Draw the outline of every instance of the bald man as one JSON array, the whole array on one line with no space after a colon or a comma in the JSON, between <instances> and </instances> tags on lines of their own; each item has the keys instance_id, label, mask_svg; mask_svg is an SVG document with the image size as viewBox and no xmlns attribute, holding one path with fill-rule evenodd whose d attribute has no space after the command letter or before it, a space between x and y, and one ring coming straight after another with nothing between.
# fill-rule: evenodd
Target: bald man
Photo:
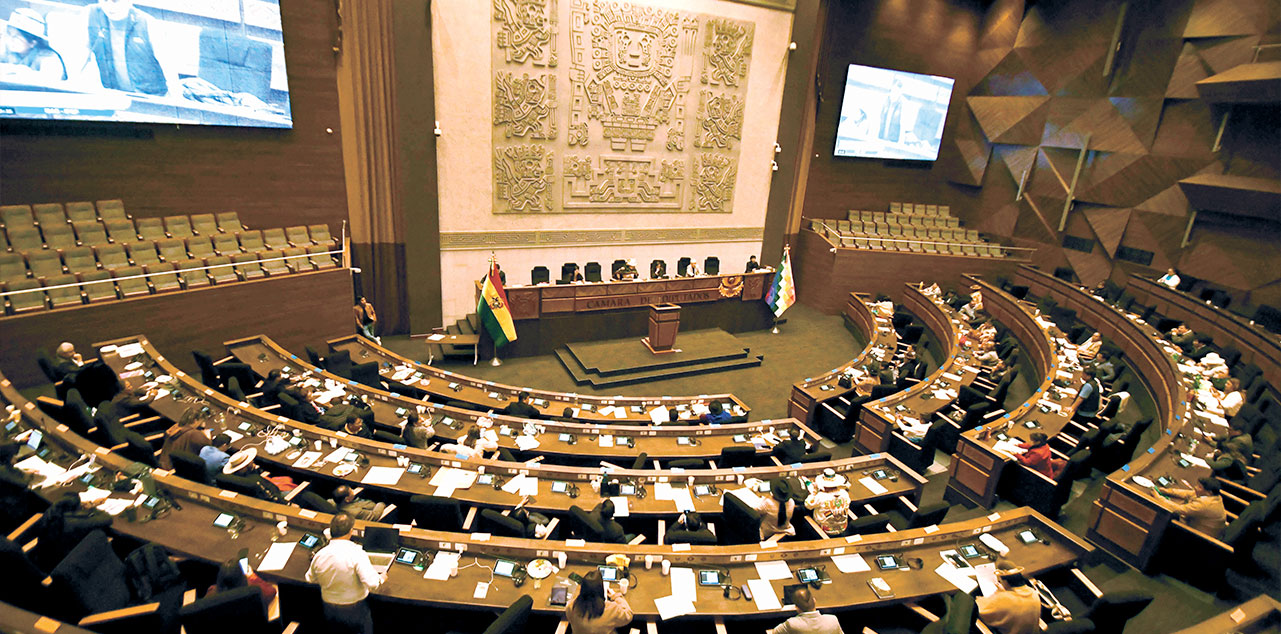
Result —
<instances>
[{"instance_id":1,"label":"bald man","mask_svg":"<svg viewBox=\"0 0 1281 634\"><path fill-rule=\"evenodd\" d=\"M793 594L793 599L799 614L788 619L778 626L769 631L770 634L845 634L836 616L820 614L816 607L816 603L809 588L803 587L795 590Z\"/></svg>"}]
</instances>

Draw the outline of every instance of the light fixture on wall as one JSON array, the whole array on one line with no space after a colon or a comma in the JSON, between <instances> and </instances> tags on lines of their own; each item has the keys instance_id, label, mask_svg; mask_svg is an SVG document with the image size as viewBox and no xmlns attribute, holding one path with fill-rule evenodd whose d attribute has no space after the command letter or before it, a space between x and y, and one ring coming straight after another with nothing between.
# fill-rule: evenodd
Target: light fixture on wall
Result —
<instances>
[{"instance_id":1,"label":"light fixture on wall","mask_svg":"<svg viewBox=\"0 0 1281 634\"><path fill-rule=\"evenodd\" d=\"M440 122L436 119L433 132L435 136L439 137L442 136L443 132L440 126Z\"/></svg>"},{"instance_id":2,"label":"light fixture on wall","mask_svg":"<svg viewBox=\"0 0 1281 634\"><path fill-rule=\"evenodd\" d=\"M781 153L782 149L780 144L777 141L774 145L774 151L776 154Z\"/></svg>"},{"instance_id":3,"label":"light fixture on wall","mask_svg":"<svg viewBox=\"0 0 1281 634\"><path fill-rule=\"evenodd\" d=\"M793 51L797 50L797 43L793 41L789 43L788 48L789 51Z\"/></svg>"},{"instance_id":4,"label":"light fixture on wall","mask_svg":"<svg viewBox=\"0 0 1281 634\"><path fill-rule=\"evenodd\" d=\"M777 172L779 169L778 163L775 161L771 161L771 170L775 172Z\"/></svg>"}]
</instances>

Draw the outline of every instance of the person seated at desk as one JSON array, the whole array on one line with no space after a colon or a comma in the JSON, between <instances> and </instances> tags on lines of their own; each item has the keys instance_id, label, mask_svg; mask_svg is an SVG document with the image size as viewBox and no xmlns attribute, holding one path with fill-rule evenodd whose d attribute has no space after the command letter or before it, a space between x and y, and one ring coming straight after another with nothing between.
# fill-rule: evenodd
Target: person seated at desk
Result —
<instances>
[{"instance_id":1,"label":"person seated at desk","mask_svg":"<svg viewBox=\"0 0 1281 634\"><path fill-rule=\"evenodd\" d=\"M256 448L250 447L233 454L221 471L225 475L232 475L251 480L258 492L254 497L268 501L286 504L284 493L292 490L298 486L292 479L286 476L264 476L262 472L254 463L257 453Z\"/></svg>"},{"instance_id":2,"label":"person seated at desk","mask_svg":"<svg viewBox=\"0 0 1281 634\"><path fill-rule=\"evenodd\" d=\"M756 256L752 255L747 262L745 268L745 273L751 273L758 270L762 268L758 262Z\"/></svg>"},{"instance_id":3,"label":"person seated at desk","mask_svg":"<svg viewBox=\"0 0 1281 634\"><path fill-rule=\"evenodd\" d=\"M1168 337L1169 341L1182 349L1185 353L1191 350L1194 342L1195 336L1192 330L1182 323L1171 330Z\"/></svg>"},{"instance_id":4,"label":"person seated at desk","mask_svg":"<svg viewBox=\"0 0 1281 634\"><path fill-rule=\"evenodd\" d=\"M402 429L402 441L407 446L420 449L427 449L435 435L435 430L429 419L424 423L420 418L418 412L410 411L407 416Z\"/></svg>"},{"instance_id":5,"label":"person seated at desk","mask_svg":"<svg viewBox=\"0 0 1281 634\"><path fill-rule=\"evenodd\" d=\"M701 271L698 266L696 262L691 260L687 267L685 277L695 277L701 275Z\"/></svg>"},{"instance_id":6,"label":"person seated at desk","mask_svg":"<svg viewBox=\"0 0 1281 634\"><path fill-rule=\"evenodd\" d=\"M1096 357L1096 361L1093 365L1099 379L1103 382L1111 382L1116 378L1117 372L1115 362L1115 354L1110 356Z\"/></svg>"},{"instance_id":7,"label":"person seated at desk","mask_svg":"<svg viewBox=\"0 0 1281 634\"><path fill-rule=\"evenodd\" d=\"M279 393L286 388L288 383L280 369L274 369L269 371L260 388L261 396L261 401L263 405L271 405L279 403Z\"/></svg>"},{"instance_id":8,"label":"person seated at desk","mask_svg":"<svg viewBox=\"0 0 1281 634\"><path fill-rule=\"evenodd\" d=\"M447 443L440 449L444 452L457 454L467 459L475 459L483 456L485 451L494 451L499 447L496 438L492 439L485 436L480 428L474 426L469 428L465 436L456 443Z\"/></svg>"},{"instance_id":9,"label":"person seated at desk","mask_svg":"<svg viewBox=\"0 0 1281 634\"><path fill-rule=\"evenodd\" d=\"M1199 336L1195 338L1191 347L1185 355L1186 358L1199 362L1214 351L1210 344L1212 343L1212 339L1207 336Z\"/></svg>"},{"instance_id":10,"label":"person seated at desk","mask_svg":"<svg viewBox=\"0 0 1281 634\"><path fill-rule=\"evenodd\" d=\"M626 533L621 524L614 519L616 509L614 503L611 499L605 499L593 509L592 514L595 515L602 528L601 537L602 541L609 543L626 544L636 536Z\"/></svg>"},{"instance_id":11,"label":"person seated at desk","mask_svg":"<svg viewBox=\"0 0 1281 634\"><path fill-rule=\"evenodd\" d=\"M1023 573L1023 568L1012 566L1007 562L997 561L997 578L1002 588L989 596L976 598L975 602L981 621L999 634L1035 634L1041 631L1040 624L1041 604L1039 594L1029 584Z\"/></svg>"},{"instance_id":12,"label":"person seated at desk","mask_svg":"<svg viewBox=\"0 0 1281 634\"><path fill-rule=\"evenodd\" d=\"M716 544L716 537L707 526L698 513L694 511L686 511L679 516L670 529L666 531L664 541L668 544L689 544L712 545Z\"/></svg>"},{"instance_id":13,"label":"person seated at desk","mask_svg":"<svg viewBox=\"0 0 1281 634\"><path fill-rule=\"evenodd\" d=\"M550 420L562 422L575 422L574 411L573 407L565 406L559 416L552 416Z\"/></svg>"},{"instance_id":14,"label":"person seated at desk","mask_svg":"<svg viewBox=\"0 0 1281 634\"><path fill-rule=\"evenodd\" d=\"M368 439L372 439L372 433L360 418L353 414L349 414L342 430L352 436Z\"/></svg>"},{"instance_id":15,"label":"person seated at desk","mask_svg":"<svg viewBox=\"0 0 1281 634\"><path fill-rule=\"evenodd\" d=\"M789 618L781 624L769 630L767 634L845 634L836 616L822 614L817 610L816 603L809 588L803 586L793 591L793 598L798 614Z\"/></svg>"},{"instance_id":16,"label":"person seated at desk","mask_svg":"<svg viewBox=\"0 0 1281 634\"><path fill-rule=\"evenodd\" d=\"M989 341L978 344L973 355L974 361L983 366L993 366L1001 360L999 354L996 350L996 346L994 342Z\"/></svg>"},{"instance_id":17,"label":"person seated at desk","mask_svg":"<svg viewBox=\"0 0 1281 634\"><path fill-rule=\"evenodd\" d=\"M78 493L67 493L55 501L45 512L35 526L36 543L33 553L33 562L43 570L50 570L87 535L95 530L108 528L113 522L112 516L81 501Z\"/></svg>"},{"instance_id":18,"label":"person seated at desk","mask_svg":"<svg viewBox=\"0 0 1281 634\"><path fill-rule=\"evenodd\" d=\"M1020 448L1024 449L1024 453L1014 456L1019 463L1040 473L1051 479L1056 479L1064 464L1063 460L1055 458L1048 444L1048 436L1040 432L1033 432L1030 436L1030 442L1020 443Z\"/></svg>"},{"instance_id":19,"label":"person seated at desk","mask_svg":"<svg viewBox=\"0 0 1281 634\"><path fill-rule=\"evenodd\" d=\"M794 536L797 531L790 521L796 505L791 495L791 487L785 479L778 478L770 481L770 494L766 496L757 495L757 502L752 506L760 514L760 541L765 541L776 535Z\"/></svg>"},{"instance_id":20,"label":"person seated at desk","mask_svg":"<svg viewBox=\"0 0 1281 634\"><path fill-rule=\"evenodd\" d=\"M357 497L354 490L350 486L340 485L333 491L333 502L340 512L349 514L359 520L368 521L377 521L381 519L385 510L386 506L383 502L375 502Z\"/></svg>"},{"instance_id":21,"label":"person seated at desk","mask_svg":"<svg viewBox=\"0 0 1281 634\"><path fill-rule=\"evenodd\" d=\"M522 390L518 393L514 402L510 403L501 410L502 414L519 418L536 419L543 418L538 409L528 403L530 395L527 391Z\"/></svg>"},{"instance_id":22,"label":"person seated at desk","mask_svg":"<svg viewBox=\"0 0 1281 634\"><path fill-rule=\"evenodd\" d=\"M1240 379L1234 378L1227 378L1223 386L1222 390L1213 390L1212 393L1217 398L1219 405L1223 411L1224 418L1231 418L1239 412L1244 403L1245 397L1245 392L1241 390Z\"/></svg>"},{"instance_id":23,"label":"person seated at desk","mask_svg":"<svg viewBox=\"0 0 1281 634\"><path fill-rule=\"evenodd\" d=\"M81 368L84 364L82 356L78 353L70 342L63 342L55 349L55 357L53 361L53 367L58 380L65 380L75 375Z\"/></svg>"},{"instance_id":24,"label":"person seated at desk","mask_svg":"<svg viewBox=\"0 0 1281 634\"><path fill-rule=\"evenodd\" d=\"M633 612L624 596L626 584L612 585L607 598L601 573L597 568L584 575L579 585L579 592L566 611L566 616L573 634L616 634L616 628L628 625L633 619Z\"/></svg>"},{"instance_id":25,"label":"person seated at desk","mask_svg":"<svg viewBox=\"0 0 1281 634\"><path fill-rule=\"evenodd\" d=\"M971 300L961 307L958 311L961 317L968 321L974 321L978 319L980 314L983 310L983 304L980 291L976 291L971 294Z\"/></svg>"},{"instance_id":26,"label":"person seated at desk","mask_svg":"<svg viewBox=\"0 0 1281 634\"><path fill-rule=\"evenodd\" d=\"M366 429L372 426L374 415L372 410L358 395L352 394L344 401L337 399L326 408L317 404L317 409L324 411L319 415L317 424L328 429L334 430L349 424L350 419L355 418L361 421ZM368 434L361 437L370 437Z\"/></svg>"},{"instance_id":27,"label":"person seated at desk","mask_svg":"<svg viewBox=\"0 0 1281 634\"><path fill-rule=\"evenodd\" d=\"M1094 360L1101 350L1102 344L1102 336L1100 332L1095 331L1088 340L1077 346L1076 352L1078 360L1083 366Z\"/></svg>"},{"instance_id":28,"label":"person seated at desk","mask_svg":"<svg viewBox=\"0 0 1281 634\"><path fill-rule=\"evenodd\" d=\"M700 417L700 421L707 424L723 424L729 421L733 416L726 410L720 401L711 401L708 406L709 411Z\"/></svg>"},{"instance_id":29,"label":"person seated at desk","mask_svg":"<svg viewBox=\"0 0 1281 634\"><path fill-rule=\"evenodd\" d=\"M1169 268L1166 273L1157 280L1158 283L1166 286L1172 289L1176 289L1180 283L1181 279L1174 268Z\"/></svg>"},{"instance_id":30,"label":"person seated at desk","mask_svg":"<svg viewBox=\"0 0 1281 634\"><path fill-rule=\"evenodd\" d=\"M1216 539L1220 538L1226 526L1226 510L1220 493L1221 485L1217 478L1207 476L1198 479L1193 489L1175 489L1158 487L1159 491L1171 497L1188 501L1175 504L1175 512L1191 527Z\"/></svg>"},{"instance_id":31,"label":"person seated at desk","mask_svg":"<svg viewBox=\"0 0 1281 634\"><path fill-rule=\"evenodd\" d=\"M267 608L277 595L278 590L276 586L264 580L251 570L246 574L240 565L239 560L230 560L223 563L220 567L214 584L209 587L204 596L208 597L223 592L245 587L253 586L259 589L264 607Z\"/></svg>"},{"instance_id":32,"label":"person seated at desk","mask_svg":"<svg viewBox=\"0 0 1281 634\"><path fill-rule=\"evenodd\" d=\"M540 513L532 513L525 507L530 500L530 496L524 496L507 516L523 524L524 538L544 539L551 531L550 519Z\"/></svg>"},{"instance_id":33,"label":"person seated at desk","mask_svg":"<svg viewBox=\"0 0 1281 634\"><path fill-rule=\"evenodd\" d=\"M613 279L616 281L632 281L638 278L639 274L634 259L627 259L623 264L613 271Z\"/></svg>"},{"instance_id":34,"label":"person seated at desk","mask_svg":"<svg viewBox=\"0 0 1281 634\"><path fill-rule=\"evenodd\" d=\"M667 279L668 276L665 261L661 260L654 260L651 264L649 279Z\"/></svg>"},{"instance_id":35,"label":"person seated at desk","mask_svg":"<svg viewBox=\"0 0 1281 634\"><path fill-rule=\"evenodd\" d=\"M232 441L230 436L225 433L221 433L214 437L211 444L201 448L198 456L206 464L206 470L211 478L222 470L230 459L230 455L227 451Z\"/></svg>"},{"instance_id":36,"label":"person seated at desk","mask_svg":"<svg viewBox=\"0 0 1281 634\"><path fill-rule=\"evenodd\" d=\"M30 474L25 473L13 466L13 461L18 455L23 445L12 442L0 443L0 488L0 502L9 500L12 493L25 492L32 478Z\"/></svg>"},{"instance_id":37,"label":"person seated at desk","mask_svg":"<svg viewBox=\"0 0 1281 634\"><path fill-rule=\"evenodd\" d=\"M49 45L46 18L33 9L23 7L16 9L10 14L0 50L0 77L28 83L47 85L69 79L66 66L62 56Z\"/></svg>"},{"instance_id":38,"label":"person seated at desk","mask_svg":"<svg viewBox=\"0 0 1281 634\"><path fill-rule=\"evenodd\" d=\"M197 408L193 407L188 409L183 413L178 422L164 432L162 448L158 460L159 465L166 469L173 469L171 456L173 451L183 451L191 454L198 455L203 447L210 444L210 438Z\"/></svg>"},{"instance_id":39,"label":"person seated at desk","mask_svg":"<svg viewBox=\"0 0 1281 634\"><path fill-rule=\"evenodd\" d=\"M564 275L563 280L569 283L580 283L584 281L584 277L580 268L576 263L572 263L568 273Z\"/></svg>"},{"instance_id":40,"label":"person seated at desk","mask_svg":"<svg viewBox=\"0 0 1281 634\"><path fill-rule=\"evenodd\" d=\"M828 468L815 478L811 491L804 503L806 508L811 510L815 521L829 538L844 535L848 524L848 516L851 500L848 490L848 481L844 476L836 473L834 469Z\"/></svg>"},{"instance_id":41,"label":"person seated at desk","mask_svg":"<svg viewBox=\"0 0 1281 634\"><path fill-rule=\"evenodd\" d=\"M124 379L122 389L110 400L114 405L119 416L127 416L146 411L154 398L156 393L156 388L134 387L131 379Z\"/></svg>"},{"instance_id":42,"label":"person seated at desk","mask_svg":"<svg viewBox=\"0 0 1281 634\"><path fill-rule=\"evenodd\" d=\"M1230 426L1227 431L1226 436L1210 441L1217 448L1208 463L1216 476L1224 477L1230 480L1242 481L1247 477L1247 467L1253 455L1253 443L1252 436L1238 427Z\"/></svg>"}]
</instances>

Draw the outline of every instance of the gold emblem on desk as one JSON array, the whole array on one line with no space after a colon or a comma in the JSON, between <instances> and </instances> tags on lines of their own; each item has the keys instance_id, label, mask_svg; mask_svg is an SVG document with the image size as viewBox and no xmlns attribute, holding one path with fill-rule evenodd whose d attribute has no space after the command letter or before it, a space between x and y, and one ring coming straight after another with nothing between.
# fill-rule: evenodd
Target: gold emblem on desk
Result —
<instances>
[{"instance_id":1,"label":"gold emblem on desk","mask_svg":"<svg viewBox=\"0 0 1281 634\"><path fill-rule=\"evenodd\" d=\"M721 279L719 290L721 296L728 298L740 296L743 290L744 280L742 276L726 276Z\"/></svg>"}]
</instances>

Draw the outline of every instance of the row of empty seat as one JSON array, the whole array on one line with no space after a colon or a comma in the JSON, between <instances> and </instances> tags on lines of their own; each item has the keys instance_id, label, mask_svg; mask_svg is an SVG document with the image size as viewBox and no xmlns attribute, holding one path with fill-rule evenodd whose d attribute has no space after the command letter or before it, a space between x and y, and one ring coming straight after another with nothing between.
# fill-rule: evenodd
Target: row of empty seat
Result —
<instances>
[{"instance_id":1,"label":"row of empty seat","mask_svg":"<svg viewBox=\"0 0 1281 634\"><path fill-rule=\"evenodd\" d=\"M914 203L892 202L889 211L849 210L846 219L810 219L810 229L842 247L886 251L998 258L1010 255L1003 246L986 242L977 231L961 227L959 219L950 215L950 206Z\"/></svg>"}]
</instances>

